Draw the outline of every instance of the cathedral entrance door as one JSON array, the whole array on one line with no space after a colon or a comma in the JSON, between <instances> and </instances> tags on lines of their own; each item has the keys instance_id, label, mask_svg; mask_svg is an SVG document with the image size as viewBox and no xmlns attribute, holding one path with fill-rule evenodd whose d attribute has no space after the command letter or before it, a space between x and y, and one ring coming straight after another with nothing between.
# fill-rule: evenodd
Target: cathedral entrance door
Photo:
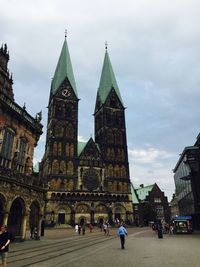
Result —
<instances>
[{"instance_id":1,"label":"cathedral entrance door","mask_svg":"<svg viewBox=\"0 0 200 267\"><path fill-rule=\"evenodd\" d=\"M80 221L80 225L86 224L85 223L85 218L81 218Z\"/></svg>"},{"instance_id":2,"label":"cathedral entrance door","mask_svg":"<svg viewBox=\"0 0 200 267\"><path fill-rule=\"evenodd\" d=\"M65 224L65 213L59 213L58 216L58 224Z\"/></svg>"},{"instance_id":3,"label":"cathedral entrance door","mask_svg":"<svg viewBox=\"0 0 200 267\"><path fill-rule=\"evenodd\" d=\"M121 222L121 214L119 213L115 213L115 222Z\"/></svg>"}]
</instances>

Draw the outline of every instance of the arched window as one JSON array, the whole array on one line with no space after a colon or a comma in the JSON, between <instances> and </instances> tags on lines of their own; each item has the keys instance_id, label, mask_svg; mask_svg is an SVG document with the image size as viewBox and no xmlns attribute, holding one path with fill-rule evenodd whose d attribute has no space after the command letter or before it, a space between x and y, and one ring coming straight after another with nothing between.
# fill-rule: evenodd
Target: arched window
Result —
<instances>
[{"instance_id":1,"label":"arched window","mask_svg":"<svg viewBox=\"0 0 200 267\"><path fill-rule=\"evenodd\" d=\"M53 155L56 156L57 156L58 150L57 146L57 142L54 142L53 145Z\"/></svg>"},{"instance_id":2,"label":"arched window","mask_svg":"<svg viewBox=\"0 0 200 267\"><path fill-rule=\"evenodd\" d=\"M60 141L58 144L58 156L61 156L62 154L62 143Z\"/></svg>"},{"instance_id":3,"label":"arched window","mask_svg":"<svg viewBox=\"0 0 200 267\"><path fill-rule=\"evenodd\" d=\"M113 177L113 168L112 164L109 164L108 169L108 175L109 177Z\"/></svg>"},{"instance_id":4,"label":"arched window","mask_svg":"<svg viewBox=\"0 0 200 267\"><path fill-rule=\"evenodd\" d=\"M116 188L118 192L121 192L121 183L117 183L117 188Z\"/></svg>"},{"instance_id":5,"label":"arched window","mask_svg":"<svg viewBox=\"0 0 200 267\"><path fill-rule=\"evenodd\" d=\"M73 162L71 161L69 161L67 165L67 174L69 175L73 175L74 171L74 169Z\"/></svg>"},{"instance_id":6,"label":"arched window","mask_svg":"<svg viewBox=\"0 0 200 267\"><path fill-rule=\"evenodd\" d=\"M74 155L74 144L71 144L70 147L70 156L73 157Z\"/></svg>"},{"instance_id":7,"label":"arched window","mask_svg":"<svg viewBox=\"0 0 200 267\"><path fill-rule=\"evenodd\" d=\"M65 161L61 161L60 166L60 171L63 173L61 174L66 174L66 166Z\"/></svg>"},{"instance_id":8,"label":"arched window","mask_svg":"<svg viewBox=\"0 0 200 267\"><path fill-rule=\"evenodd\" d=\"M11 159L13 145L14 137L15 134L13 130L9 128L8 128L6 129L5 129L3 137L3 141L1 151L1 156L7 159Z\"/></svg>"},{"instance_id":9,"label":"arched window","mask_svg":"<svg viewBox=\"0 0 200 267\"><path fill-rule=\"evenodd\" d=\"M57 123L54 127L54 136L57 137L63 137L64 129L63 125L61 123Z\"/></svg>"},{"instance_id":10,"label":"arched window","mask_svg":"<svg viewBox=\"0 0 200 267\"><path fill-rule=\"evenodd\" d=\"M126 178L126 170L125 166L122 166L121 169L121 176L122 178Z\"/></svg>"},{"instance_id":11,"label":"arched window","mask_svg":"<svg viewBox=\"0 0 200 267\"><path fill-rule=\"evenodd\" d=\"M52 163L52 174L58 174L59 172L59 164L57 160L54 160Z\"/></svg>"},{"instance_id":12,"label":"arched window","mask_svg":"<svg viewBox=\"0 0 200 267\"><path fill-rule=\"evenodd\" d=\"M113 133L111 129L108 129L107 135L107 139L108 143L114 143L114 137Z\"/></svg>"},{"instance_id":13,"label":"arched window","mask_svg":"<svg viewBox=\"0 0 200 267\"><path fill-rule=\"evenodd\" d=\"M18 164L22 165L23 167L25 164L25 159L27 144L27 140L24 138L20 138L19 148L18 159Z\"/></svg>"},{"instance_id":14,"label":"arched window","mask_svg":"<svg viewBox=\"0 0 200 267\"><path fill-rule=\"evenodd\" d=\"M112 161L113 160L115 159L115 152L113 147L111 150L111 157L110 155Z\"/></svg>"},{"instance_id":15,"label":"arched window","mask_svg":"<svg viewBox=\"0 0 200 267\"><path fill-rule=\"evenodd\" d=\"M69 156L70 154L70 147L68 142L66 145L66 156Z\"/></svg>"},{"instance_id":16,"label":"arched window","mask_svg":"<svg viewBox=\"0 0 200 267\"><path fill-rule=\"evenodd\" d=\"M119 165L116 165L114 169L114 176L117 178L121 177L120 176L120 172Z\"/></svg>"},{"instance_id":17,"label":"arched window","mask_svg":"<svg viewBox=\"0 0 200 267\"><path fill-rule=\"evenodd\" d=\"M69 105L66 109L66 117L69 118L71 117L72 113L72 107L70 106Z\"/></svg>"},{"instance_id":18,"label":"arched window","mask_svg":"<svg viewBox=\"0 0 200 267\"><path fill-rule=\"evenodd\" d=\"M69 138L73 139L74 137L74 129L72 125L70 123L66 129L66 137Z\"/></svg>"}]
</instances>

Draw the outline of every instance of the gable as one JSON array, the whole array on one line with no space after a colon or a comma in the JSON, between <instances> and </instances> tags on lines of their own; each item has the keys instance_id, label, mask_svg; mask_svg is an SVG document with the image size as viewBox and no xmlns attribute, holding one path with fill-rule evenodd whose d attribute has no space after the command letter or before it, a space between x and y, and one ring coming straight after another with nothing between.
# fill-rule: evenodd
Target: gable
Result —
<instances>
[{"instance_id":1,"label":"gable","mask_svg":"<svg viewBox=\"0 0 200 267\"><path fill-rule=\"evenodd\" d=\"M82 151L79 156L80 159L95 160L102 160L100 151L98 146L91 138L85 146L84 146Z\"/></svg>"},{"instance_id":2,"label":"gable","mask_svg":"<svg viewBox=\"0 0 200 267\"><path fill-rule=\"evenodd\" d=\"M118 108L123 109L121 108L125 109L124 108L121 101L118 96L114 88L112 88L107 97L105 103L105 105L110 107L113 108Z\"/></svg>"}]
</instances>

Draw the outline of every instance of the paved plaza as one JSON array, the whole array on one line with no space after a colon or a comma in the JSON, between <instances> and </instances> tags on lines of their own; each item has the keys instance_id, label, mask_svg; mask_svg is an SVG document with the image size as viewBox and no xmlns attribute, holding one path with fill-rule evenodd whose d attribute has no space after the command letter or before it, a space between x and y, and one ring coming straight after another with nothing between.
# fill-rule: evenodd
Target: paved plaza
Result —
<instances>
[{"instance_id":1,"label":"paved plaza","mask_svg":"<svg viewBox=\"0 0 200 267\"><path fill-rule=\"evenodd\" d=\"M85 236L78 236L73 229L65 229L49 230L45 232L45 237L39 241L33 240L29 240L25 242L11 244L8 260L8 267L23 267L27 266L36 267L63 267L67 266L74 267L141 267L162 267L175 266L200 267L200 234L195 233L191 235L171 235L165 234L163 239L158 239L156 234L152 232L150 228L128 228L129 235L126 239L125 250L121 250L119 240L116 235L116 229L111 229L111 236L104 236L104 233L97 229L90 233L87 230Z\"/></svg>"}]
</instances>

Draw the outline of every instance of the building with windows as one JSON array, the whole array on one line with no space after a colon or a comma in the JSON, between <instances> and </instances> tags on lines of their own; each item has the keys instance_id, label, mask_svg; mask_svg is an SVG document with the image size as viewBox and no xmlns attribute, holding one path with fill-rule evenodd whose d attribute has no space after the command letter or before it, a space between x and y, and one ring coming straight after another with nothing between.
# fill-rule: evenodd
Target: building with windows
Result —
<instances>
[{"instance_id":1,"label":"building with windows","mask_svg":"<svg viewBox=\"0 0 200 267\"><path fill-rule=\"evenodd\" d=\"M200 229L200 163L200 147L199 149L200 141L200 135L198 135L197 139L194 145L195 146L185 147L173 171L174 171L175 193L178 204L179 211L179 215L184 216L192 216L192 221L194 229Z\"/></svg>"},{"instance_id":2,"label":"building with windows","mask_svg":"<svg viewBox=\"0 0 200 267\"><path fill-rule=\"evenodd\" d=\"M100 224L108 220L111 224L117 219L122 220L128 223L133 223L133 217L127 146L125 118L125 109L113 70L107 49L106 48L104 60L94 111L94 117L95 139L90 138L87 142L78 142L78 109L79 99L66 38L65 39L51 85L48 108L48 117L46 143L45 153L41 164L40 175L47 186L46 224L62 224L87 223Z\"/></svg>"},{"instance_id":3,"label":"building with windows","mask_svg":"<svg viewBox=\"0 0 200 267\"><path fill-rule=\"evenodd\" d=\"M21 239L25 239L26 230L31 224L39 230L45 206L43 185L38 175L34 175L32 171L34 149L42 132L42 126L40 122L41 118L41 114L39 112L34 119L27 111L26 106L22 107L17 104L14 99L12 74L11 76L8 69L9 54L7 49L7 45L3 45L0 49L0 225L7 224L13 235Z\"/></svg>"},{"instance_id":4,"label":"building with windows","mask_svg":"<svg viewBox=\"0 0 200 267\"><path fill-rule=\"evenodd\" d=\"M169 222L170 220L170 210L167 198L161 190L156 183L152 185L144 186L142 183L139 188L135 187L136 188L132 187L133 204L134 214L136 225L148 225L150 221L154 221L161 220L161 222Z\"/></svg>"}]
</instances>

